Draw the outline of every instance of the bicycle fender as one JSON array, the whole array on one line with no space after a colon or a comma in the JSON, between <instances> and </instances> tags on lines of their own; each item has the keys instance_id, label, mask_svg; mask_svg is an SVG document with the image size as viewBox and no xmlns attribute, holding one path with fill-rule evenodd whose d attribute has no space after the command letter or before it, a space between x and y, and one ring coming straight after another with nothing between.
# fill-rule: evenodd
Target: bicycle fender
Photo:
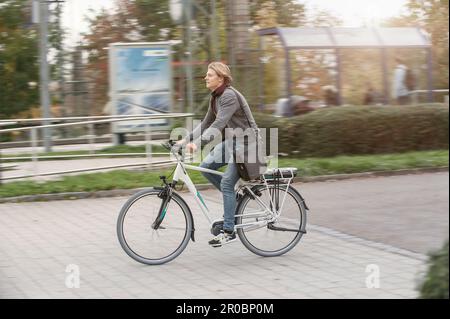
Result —
<instances>
[{"instance_id":1,"label":"bicycle fender","mask_svg":"<svg viewBox=\"0 0 450 319\"><path fill-rule=\"evenodd\" d=\"M290 187L301 199L305 207L308 211L310 211L309 207L307 205L305 200L298 190L296 188L292 187Z\"/></svg>"}]
</instances>

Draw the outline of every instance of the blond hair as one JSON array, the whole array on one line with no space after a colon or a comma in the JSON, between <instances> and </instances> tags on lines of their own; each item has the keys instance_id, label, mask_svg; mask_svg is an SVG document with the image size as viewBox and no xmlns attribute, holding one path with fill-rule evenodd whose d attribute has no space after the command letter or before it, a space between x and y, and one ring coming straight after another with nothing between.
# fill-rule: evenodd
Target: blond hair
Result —
<instances>
[{"instance_id":1,"label":"blond hair","mask_svg":"<svg viewBox=\"0 0 450 319\"><path fill-rule=\"evenodd\" d=\"M218 76L223 78L224 79L224 83L227 85L231 84L232 80L231 72L229 67L225 64L221 62L213 62L208 65L208 69L211 69L216 72Z\"/></svg>"}]
</instances>

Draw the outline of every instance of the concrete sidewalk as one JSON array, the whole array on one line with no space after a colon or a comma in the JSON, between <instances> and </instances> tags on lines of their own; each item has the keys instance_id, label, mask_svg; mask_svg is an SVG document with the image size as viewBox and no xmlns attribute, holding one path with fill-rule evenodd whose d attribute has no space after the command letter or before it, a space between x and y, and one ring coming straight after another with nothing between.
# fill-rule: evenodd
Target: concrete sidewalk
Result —
<instances>
[{"instance_id":1,"label":"concrete sidewalk","mask_svg":"<svg viewBox=\"0 0 450 319\"><path fill-rule=\"evenodd\" d=\"M358 180L356 184L346 181L304 184L301 189L311 209L306 234L294 249L281 257L265 258L254 255L239 242L217 249L208 247L207 242L210 238L209 225L198 209L193 209L196 226L196 243L190 242L185 251L171 263L159 266L147 266L136 263L124 253L116 238L116 218L127 197L10 204L0 204L1 223L0 232L0 298L413 298L417 297L416 287L426 268L426 254L402 248L402 241L389 236L391 228L379 232L380 240L370 240L372 225L393 225L403 242L413 242L416 230L410 225L418 225L429 231L430 224L422 224L418 221L429 219L420 206L414 208L417 202L436 201L438 210L430 219L448 229L448 173L424 175L412 176L417 180L384 178ZM338 209L336 199L345 193L354 210L371 208L365 215L365 231L360 221L345 216L340 223L329 214L335 210L339 213L350 209L344 206ZM383 193L399 192L401 201L392 201L391 214L387 214L386 207L372 204L370 198ZM211 190L202 193L215 217L221 216L220 194ZM431 191L420 198L405 184L418 184ZM447 184L447 195L433 192L437 180ZM71 288L71 279L79 270L80 288ZM196 207L191 196L183 194L191 207ZM400 218L402 209L411 213L409 217ZM375 188L370 183L378 183L379 194L373 194ZM334 197L326 196L341 189ZM361 231L355 236L354 225ZM445 217L441 211L446 208Z\"/></svg>"}]
</instances>

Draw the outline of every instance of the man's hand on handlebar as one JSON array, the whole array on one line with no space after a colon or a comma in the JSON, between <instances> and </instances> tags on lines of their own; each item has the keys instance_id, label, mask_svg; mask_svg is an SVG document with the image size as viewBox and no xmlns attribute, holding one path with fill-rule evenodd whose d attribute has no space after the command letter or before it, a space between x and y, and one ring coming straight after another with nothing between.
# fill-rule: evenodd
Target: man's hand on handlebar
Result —
<instances>
[{"instance_id":1,"label":"man's hand on handlebar","mask_svg":"<svg viewBox=\"0 0 450 319\"><path fill-rule=\"evenodd\" d=\"M197 150L197 146L193 143L189 143L185 145L186 149L186 150L188 153L192 153L196 151ZM175 145L180 147L184 144L185 140L184 141L183 139L176 142Z\"/></svg>"},{"instance_id":2,"label":"man's hand on handlebar","mask_svg":"<svg viewBox=\"0 0 450 319\"><path fill-rule=\"evenodd\" d=\"M169 140L168 143L161 144L165 147L170 150L171 149L175 151L177 153L181 155L181 150L185 141L183 140L176 141L176 142L172 140ZM191 153L195 152L197 149L197 148L196 144L192 143L189 143L185 145L186 148L186 152Z\"/></svg>"},{"instance_id":3,"label":"man's hand on handlebar","mask_svg":"<svg viewBox=\"0 0 450 319\"><path fill-rule=\"evenodd\" d=\"M188 153L192 153L196 151L197 149L197 148L196 144L192 143L188 143L187 145L186 143L186 150Z\"/></svg>"}]
</instances>

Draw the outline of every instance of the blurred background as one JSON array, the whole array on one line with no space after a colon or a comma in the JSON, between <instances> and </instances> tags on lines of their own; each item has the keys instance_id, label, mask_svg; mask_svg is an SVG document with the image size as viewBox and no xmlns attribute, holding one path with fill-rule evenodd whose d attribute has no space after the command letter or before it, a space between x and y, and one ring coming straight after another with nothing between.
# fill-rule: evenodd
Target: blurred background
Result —
<instances>
[{"instance_id":1,"label":"blurred background","mask_svg":"<svg viewBox=\"0 0 450 319\"><path fill-rule=\"evenodd\" d=\"M448 0L73 0L0 0L0 201L27 195L133 189L160 184L159 175L171 173L169 154L157 144L168 139L173 127L192 127L192 119L203 119L210 96L203 79L209 62L222 61L231 67L234 85L247 99L260 128L277 128L275 155L279 155L279 167L298 167L302 182L310 177L333 178L339 174L367 173L388 174L422 173L399 178L398 185L385 177L374 190L351 180L346 188L335 182L330 190L320 183L313 183L308 198L321 214L312 217L313 223L423 254L443 246L443 262L433 279L430 297L448 297L448 231L449 47ZM116 117L147 117L147 119L115 122ZM206 183L201 174L191 174L195 183ZM329 195L340 192L342 205L337 204ZM396 94L399 83L405 87L402 98ZM439 269L447 269L443 280ZM367 192L360 196L354 190ZM103 207L94 211L104 213ZM409 69L399 73L399 68Z\"/></svg>"},{"instance_id":2,"label":"blurred background","mask_svg":"<svg viewBox=\"0 0 450 319\"><path fill-rule=\"evenodd\" d=\"M96 153L95 142L118 146L137 141L143 143L168 138L171 128L190 125L185 117L201 119L207 110L209 98L203 78L210 61L222 61L231 66L235 87L245 95L261 128L278 128L278 150L281 154L304 158L346 155L386 154L430 150L448 150L448 1L393 0L389 1L257 0L157 0L49 0L1 0L0 6L0 116L2 148L15 155L32 150L36 161L39 147L43 147L46 155L53 150L52 146L71 144L90 144L79 150ZM409 70L400 83L407 87L404 103L399 103L395 88L399 63ZM110 116L144 116L163 115L164 119L112 122ZM31 127L44 124L63 125L32 130ZM151 149L146 147L146 156L150 158ZM21 151L16 148L35 146Z\"/></svg>"},{"instance_id":3,"label":"blurred background","mask_svg":"<svg viewBox=\"0 0 450 319\"><path fill-rule=\"evenodd\" d=\"M347 1L245 0L239 1L199 0L159 1L155 0L47 1L48 15L39 21L39 0L2 0L0 4L0 60L1 74L0 115L1 119L32 117L43 117L39 97L39 41L43 39L39 29L44 22L48 24L48 47L50 110L51 117L70 116L91 116L111 113L108 57L108 47L110 43L125 42L130 43L168 41L171 47L172 93L170 110L203 114L207 106L207 97L202 79L207 64L214 60L224 61L231 66L235 80L234 85L242 91L255 109L266 113L274 112L279 99L299 96L313 108L336 103L343 105L357 105L390 102L383 86L383 62L389 83L395 68L395 57L401 55L417 77L416 89L427 90L427 51L416 47L418 43L407 43L403 48L391 45L380 52L378 45L364 46L356 39L349 48L317 49L309 44L308 49L284 50L285 40L275 33L263 37L258 31L266 28L297 27L309 28L338 27L360 28L405 27L420 28L432 47L432 89L448 89L448 2L403 0L387 1ZM446 93L435 92L432 101L427 99L427 94L419 94L418 102L444 102ZM368 103L365 98L370 86L375 91L375 99ZM326 97L339 89L340 102ZM286 76L286 58L291 59L289 67L290 77ZM295 40L304 36L301 32L288 35ZM403 44L401 33L392 36L397 37L399 45ZM335 83L338 71L340 80Z\"/></svg>"}]
</instances>

